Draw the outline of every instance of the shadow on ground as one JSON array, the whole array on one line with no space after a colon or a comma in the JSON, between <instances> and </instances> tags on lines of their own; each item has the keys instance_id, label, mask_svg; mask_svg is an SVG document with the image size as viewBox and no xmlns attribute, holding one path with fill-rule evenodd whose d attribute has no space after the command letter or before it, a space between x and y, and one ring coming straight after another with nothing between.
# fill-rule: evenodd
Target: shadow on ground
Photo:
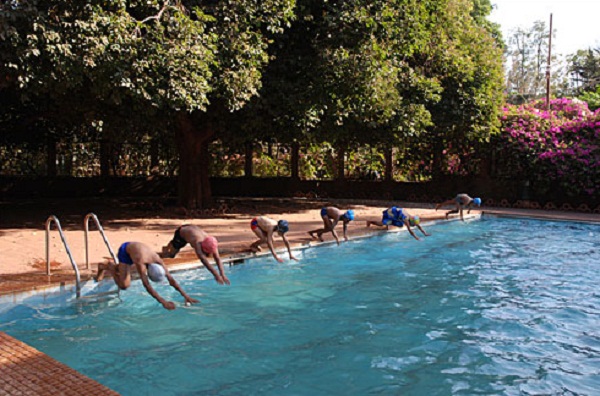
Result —
<instances>
[{"instance_id":1,"label":"shadow on ground","mask_svg":"<svg viewBox=\"0 0 600 396\"><path fill-rule=\"evenodd\" d=\"M135 227L140 225L133 219L164 218L175 219L230 218L246 218L264 213L270 213L281 214L306 210L317 209L328 203L325 201L297 199L217 198L211 207L201 210L188 210L177 205L174 199L150 198L68 198L64 199L33 199L5 200L0 202L0 229L13 228L43 228L47 219L52 215L58 218L62 227L81 226L84 216L89 213L96 214L104 226L110 227L111 222L132 220L130 223L120 225Z\"/></svg>"}]
</instances>

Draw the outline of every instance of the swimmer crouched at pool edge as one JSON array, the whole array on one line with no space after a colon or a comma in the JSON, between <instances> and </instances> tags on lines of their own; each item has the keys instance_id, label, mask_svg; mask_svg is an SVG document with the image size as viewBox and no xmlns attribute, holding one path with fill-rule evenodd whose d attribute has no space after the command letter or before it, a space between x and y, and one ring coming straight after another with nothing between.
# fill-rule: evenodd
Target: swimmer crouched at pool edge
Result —
<instances>
[{"instance_id":1,"label":"swimmer crouched at pool edge","mask_svg":"<svg viewBox=\"0 0 600 396\"><path fill-rule=\"evenodd\" d=\"M454 205L455 209L449 211L444 215L447 220L449 215L455 213L459 213L461 221L464 221L463 215L463 211L466 207L468 210L467 212L469 215L472 205L481 206L482 202L480 198L471 198L468 194L460 193L453 199L448 200L436 205L435 210L437 211L440 207L448 205Z\"/></svg>"},{"instance_id":2,"label":"swimmer crouched at pool edge","mask_svg":"<svg viewBox=\"0 0 600 396\"><path fill-rule=\"evenodd\" d=\"M285 220L276 221L266 216L258 216L260 217L253 218L250 223L251 229L259 239L250 245L250 249L254 252L262 251L260 245L266 242L274 258L279 262L284 262L276 253L274 249L274 244L273 237L275 232L280 235L288 251L290 259L298 261L298 259L293 256L289 242L285 235L289 230L289 223Z\"/></svg>"},{"instance_id":3,"label":"swimmer crouched at pool edge","mask_svg":"<svg viewBox=\"0 0 600 396\"><path fill-rule=\"evenodd\" d=\"M408 231L416 240L420 240L418 236L412 231L411 226L417 227L425 236L431 236L420 226L420 217L411 215L403 209L395 206L394 206L387 209L382 212L382 220L378 221L367 221L367 227L372 226L370 225L385 226L388 230L390 225L398 227L406 226Z\"/></svg>"},{"instance_id":4,"label":"swimmer crouched at pool edge","mask_svg":"<svg viewBox=\"0 0 600 396\"><path fill-rule=\"evenodd\" d=\"M348 242L347 231L348 223L354 220L354 210L349 210L344 213L336 207L332 206L323 207L320 212L323 222L323 228L308 231L308 234L313 238L315 238L315 233L318 239L323 243L322 233L331 232L337 243L339 246L340 242L337 233L334 231L339 221L342 221L343 227L343 232L344 240Z\"/></svg>"},{"instance_id":5,"label":"swimmer crouched at pool edge","mask_svg":"<svg viewBox=\"0 0 600 396\"><path fill-rule=\"evenodd\" d=\"M192 298L183 291L175 279L171 276L159 255L148 246L140 242L126 242L121 245L118 251L118 256L119 264L111 263L102 263L98 265L98 273L95 281L102 281L106 270L112 272L113 278L118 287L122 290L127 289L131 283L131 267L135 265L141 280L147 292L166 308L165 309L172 310L176 308L174 302L163 299L154 289L149 282L149 278L156 282L162 282L166 278L171 286L177 290L185 299L186 304L191 304L199 301Z\"/></svg>"}]
</instances>

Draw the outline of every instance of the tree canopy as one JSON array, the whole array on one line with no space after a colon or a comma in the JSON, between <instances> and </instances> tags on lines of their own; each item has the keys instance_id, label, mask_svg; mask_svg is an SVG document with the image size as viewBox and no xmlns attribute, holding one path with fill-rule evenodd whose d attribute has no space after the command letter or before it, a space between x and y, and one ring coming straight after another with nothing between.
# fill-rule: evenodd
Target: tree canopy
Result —
<instances>
[{"instance_id":1,"label":"tree canopy","mask_svg":"<svg viewBox=\"0 0 600 396\"><path fill-rule=\"evenodd\" d=\"M406 145L406 139L427 133L428 138L439 141L486 140L495 130L501 92L501 60L498 28L485 19L491 8L490 0L295 0L215 0L76 1L70 0L12 1L0 4L0 89L14 109L0 114L4 134L7 120L31 123L57 131L82 130L63 126L93 125L100 139L137 139L142 133L173 137L179 149L180 199L188 207L201 207L211 195L206 172L206 144L216 138L242 142L256 136L284 141L325 141L342 146L356 144Z\"/></svg>"}]
</instances>

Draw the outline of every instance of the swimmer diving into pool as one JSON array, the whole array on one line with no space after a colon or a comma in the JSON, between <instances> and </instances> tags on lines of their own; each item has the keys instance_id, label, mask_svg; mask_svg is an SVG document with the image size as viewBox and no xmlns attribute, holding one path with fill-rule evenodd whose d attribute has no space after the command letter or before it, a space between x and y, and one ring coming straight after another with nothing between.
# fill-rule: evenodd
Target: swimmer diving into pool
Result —
<instances>
[{"instance_id":1,"label":"swimmer diving into pool","mask_svg":"<svg viewBox=\"0 0 600 396\"><path fill-rule=\"evenodd\" d=\"M415 234L411 228L411 226L415 226L422 232L424 236L431 236L420 226L420 217L411 215L403 209L395 206L393 206L383 211L382 217L382 221L367 221L367 228L372 225L381 226L386 226L386 230L391 225L398 227L406 226L408 232L417 240L421 239Z\"/></svg>"},{"instance_id":2,"label":"swimmer diving into pool","mask_svg":"<svg viewBox=\"0 0 600 396\"><path fill-rule=\"evenodd\" d=\"M453 199L448 200L436 205L436 212L440 207L448 205L455 205L455 209L448 211L445 216L447 220L450 214L456 213L460 213L460 219L464 222L463 213L464 208L468 208L467 214L469 214L473 204L479 207L482 203L480 198L471 198L468 194L460 193Z\"/></svg>"},{"instance_id":3,"label":"swimmer diving into pool","mask_svg":"<svg viewBox=\"0 0 600 396\"><path fill-rule=\"evenodd\" d=\"M274 247L273 236L276 231L278 235L280 235L288 251L290 259L295 260L299 260L293 256L289 243L285 235L289 229L289 223L285 220L276 221L265 216L260 216L253 219L252 220L250 225L252 230L259 239L250 245L250 249L255 252L261 251L260 245L266 242L274 258L279 262L283 262L283 259L277 256Z\"/></svg>"},{"instance_id":4,"label":"swimmer diving into pool","mask_svg":"<svg viewBox=\"0 0 600 396\"><path fill-rule=\"evenodd\" d=\"M344 241L348 241L347 234L347 227L349 222L354 220L354 210L349 210L344 213L336 207L332 206L322 208L320 213L323 221L324 227L319 229L308 231L308 233L312 238L316 238L323 242L322 233L331 232L337 243L339 246L340 242L337 234L335 231L335 227L341 219L343 226ZM317 237L313 234L317 234Z\"/></svg>"},{"instance_id":5,"label":"swimmer diving into pool","mask_svg":"<svg viewBox=\"0 0 600 396\"><path fill-rule=\"evenodd\" d=\"M180 287L176 280L171 276L159 255L148 246L140 242L125 242L120 247L118 251L118 256L119 264L111 263L102 263L98 265L98 273L95 280L100 282L103 278L106 270L112 272L113 278L118 287L122 290L127 289L131 283L131 269L134 264L146 291L167 309L173 311L176 307L172 301L167 301L160 296L154 289L149 282L149 278L155 282L160 282L167 278L171 286L177 290L185 299L186 304L191 304L199 301L192 298L185 293Z\"/></svg>"},{"instance_id":6,"label":"swimmer diving into pool","mask_svg":"<svg viewBox=\"0 0 600 396\"><path fill-rule=\"evenodd\" d=\"M197 256L204 266L213 276L217 283L230 285L230 281L225 274L222 262L219 253L218 246L218 242L216 238L211 236L199 227L194 225L183 225L175 231L174 236L167 246L163 247L163 257L167 257L171 258L175 257L180 250L189 243L191 247L195 250ZM218 268L218 273L207 259L212 255Z\"/></svg>"}]
</instances>

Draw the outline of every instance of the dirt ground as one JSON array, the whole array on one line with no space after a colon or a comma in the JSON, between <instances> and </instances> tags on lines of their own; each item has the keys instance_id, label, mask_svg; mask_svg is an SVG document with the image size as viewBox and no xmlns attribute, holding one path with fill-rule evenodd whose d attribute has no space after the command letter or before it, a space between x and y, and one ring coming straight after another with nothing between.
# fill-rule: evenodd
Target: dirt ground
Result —
<instances>
[{"instance_id":1,"label":"dirt ground","mask_svg":"<svg viewBox=\"0 0 600 396\"><path fill-rule=\"evenodd\" d=\"M266 215L275 219L287 219L290 224L290 231L287 235L292 245L301 245L313 241L306 231L321 227L322 223L319 213L321 207L331 204L343 209L354 209L356 218L349 226L350 236L378 232L372 228L366 228L366 219L380 219L382 210L394 204L403 206L412 214L420 215L424 220L441 218L443 211L435 212L432 204L405 204L380 201L366 202L337 200L329 201L301 199L219 199L212 210L188 212L174 203L155 199L142 199L90 198L92 199L18 200L0 202L0 276L4 275L32 273L46 273L46 234L45 223L50 216L56 216L63 231L72 256L83 276L95 273L97 264L111 256L93 219L89 219L88 245L89 271L86 264L84 219L87 214L95 213L115 254L121 243L129 241L144 242L158 251L171 240L174 230L182 224L194 224L200 226L219 240L221 255L225 258L245 252L255 239L249 225L252 218L259 215ZM72 272L71 263L54 221L48 233L51 269L53 273ZM194 261L196 256L188 245L180 253L175 260L166 260L167 264ZM284 248L283 243L277 238L276 249ZM325 240L332 240L332 235L324 235ZM342 233L340 225L338 235Z\"/></svg>"}]
</instances>

